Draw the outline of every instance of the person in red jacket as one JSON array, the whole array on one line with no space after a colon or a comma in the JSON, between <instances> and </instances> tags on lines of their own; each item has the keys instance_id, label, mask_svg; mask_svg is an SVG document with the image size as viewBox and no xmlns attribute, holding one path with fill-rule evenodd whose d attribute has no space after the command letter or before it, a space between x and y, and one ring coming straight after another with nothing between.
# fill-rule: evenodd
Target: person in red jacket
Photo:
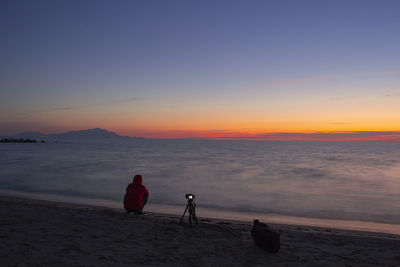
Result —
<instances>
[{"instance_id":1,"label":"person in red jacket","mask_svg":"<svg viewBox=\"0 0 400 267\"><path fill-rule=\"evenodd\" d=\"M143 209L143 208L147 202L149 194L148 190L146 188L142 183L142 176L140 175L135 175L132 183L129 184L126 189L126 193L124 197L124 207L127 213L133 212L136 214L141 214Z\"/></svg>"}]
</instances>

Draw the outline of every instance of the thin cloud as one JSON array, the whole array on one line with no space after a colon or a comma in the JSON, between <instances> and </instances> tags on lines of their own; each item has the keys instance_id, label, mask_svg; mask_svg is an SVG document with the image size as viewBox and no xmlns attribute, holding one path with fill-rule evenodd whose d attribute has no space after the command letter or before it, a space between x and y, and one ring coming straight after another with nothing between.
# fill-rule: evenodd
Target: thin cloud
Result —
<instances>
[{"instance_id":1,"label":"thin cloud","mask_svg":"<svg viewBox=\"0 0 400 267\"><path fill-rule=\"evenodd\" d=\"M138 100L137 99L136 97L129 97L131 98L122 99L111 101L107 101L97 104L97 106L110 105L126 103L134 102Z\"/></svg>"},{"instance_id":2,"label":"thin cloud","mask_svg":"<svg viewBox=\"0 0 400 267\"><path fill-rule=\"evenodd\" d=\"M393 71L387 71L365 72L357 72L346 74L333 74L319 75L308 77L297 79L280 80L267 83L261 85L257 85L246 88L246 90L255 90L273 88L294 85L298 85L314 81L327 80L329 79L342 78L358 76L370 76L393 75L400 75L400 71L395 70Z\"/></svg>"},{"instance_id":3,"label":"thin cloud","mask_svg":"<svg viewBox=\"0 0 400 267\"><path fill-rule=\"evenodd\" d=\"M291 133L287 132L267 133L262 133L251 135L246 135L228 136L220 137L220 139L228 139L232 140L236 139L253 140L280 141L381 141L400 142L400 131L335 131L333 132L319 132L307 133L295 132Z\"/></svg>"},{"instance_id":4,"label":"thin cloud","mask_svg":"<svg viewBox=\"0 0 400 267\"><path fill-rule=\"evenodd\" d=\"M78 108L80 107L67 106L65 107L57 107L53 108L45 109L34 110L29 113L36 113L51 112L62 111L66 111L73 110Z\"/></svg>"},{"instance_id":5,"label":"thin cloud","mask_svg":"<svg viewBox=\"0 0 400 267\"><path fill-rule=\"evenodd\" d=\"M400 73L400 71L396 71L396 70L394 71L384 71L368 72L358 72L353 74L353 75L358 76L371 76L388 75L399 75Z\"/></svg>"},{"instance_id":6,"label":"thin cloud","mask_svg":"<svg viewBox=\"0 0 400 267\"><path fill-rule=\"evenodd\" d=\"M357 99L360 97L356 96L337 96L335 97L331 97L330 99L332 100L339 101L353 99Z\"/></svg>"},{"instance_id":7,"label":"thin cloud","mask_svg":"<svg viewBox=\"0 0 400 267\"><path fill-rule=\"evenodd\" d=\"M33 110L26 112L20 112L14 113L11 115L18 117L25 117L29 115L29 114L44 113L54 112L63 111L67 111L76 110L93 107L100 106L106 106L118 104L128 103L137 101L137 97L131 97L124 99L114 100L97 103L87 105L75 106L69 106L53 107L45 109L41 109Z\"/></svg>"},{"instance_id":8,"label":"thin cloud","mask_svg":"<svg viewBox=\"0 0 400 267\"><path fill-rule=\"evenodd\" d=\"M219 135L234 134L240 134L240 131L230 130L211 130L213 131L208 131L208 134L213 135Z\"/></svg>"},{"instance_id":9,"label":"thin cloud","mask_svg":"<svg viewBox=\"0 0 400 267\"><path fill-rule=\"evenodd\" d=\"M282 80L264 84L265 85L259 85L248 88L245 90L253 90L264 89L280 87L292 85L297 85L309 82L323 80L331 79L337 77L334 75L318 75L316 76L308 77L300 79Z\"/></svg>"},{"instance_id":10,"label":"thin cloud","mask_svg":"<svg viewBox=\"0 0 400 267\"><path fill-rule=\"evenodd\" d=\"M400 96L400 93L388 93L383 96L387 97L396 97Z\"/></svg>"},{"instance_id":11,"label":"thin cloud","mask_svg":"<svg viewBox=\"0 0 400 267\"><path fill-rule=\"evenodd\" d=\"M29 114L42 113L54 112L61 111L67 111L76 109L79 107L66 106L64 107L57 107L45 109L42 109L32 110L28 112L17 112L12 114L12 116L19 118L24 118L28 116Z\"/></svg>"}]
</instances>

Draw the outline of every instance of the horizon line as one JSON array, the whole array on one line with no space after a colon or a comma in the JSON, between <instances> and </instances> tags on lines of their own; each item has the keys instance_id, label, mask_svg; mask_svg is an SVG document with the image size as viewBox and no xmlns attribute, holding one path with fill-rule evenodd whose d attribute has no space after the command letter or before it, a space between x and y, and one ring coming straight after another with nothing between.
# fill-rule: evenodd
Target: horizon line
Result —
<instances>
[{"instance_id":1,"label":"horizon line","mask_svg":"<svg viewBox=\"0 0 400 267\"><path fill-rule=\"evenodd\" d=\"M72 130L55 133L45 133L37 131L26 131L11 135L0 135L3 137L13 137L25 133L34 132L46 135L52 135L63 134L69 132L75 132L92 130L96 129L114 133L121 137L150 139L169 140L214 140L237 141L241 140L252 141L288 141L329 142L400 142L400 131L324 131L302 132L283 132L279 131L271 132L264 132L252 133L227 130L193 131L156 131L150 132L146 131L136 134L132 133L126 134L121 133L121 131L112 129L112 130L97 127L80 130Z\"/></svg>"}]
</instances>

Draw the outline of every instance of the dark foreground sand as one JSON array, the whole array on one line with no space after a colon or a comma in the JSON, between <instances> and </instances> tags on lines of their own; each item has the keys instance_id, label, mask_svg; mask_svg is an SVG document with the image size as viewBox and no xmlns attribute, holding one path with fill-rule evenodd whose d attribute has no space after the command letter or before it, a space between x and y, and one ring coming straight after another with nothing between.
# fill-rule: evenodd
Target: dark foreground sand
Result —
<instances>
[{"instance_id":1,"label":"dark foreground sand","mask_svg":"<svg viewBox=\"0 0 400 267\"><path fill-rule=\"evenodd\" d=\"M6 197L0 197L0 266L150 266L154 265L169 266L400 266L400 236L392 235L300 226L274 225L281 233L281 251L276 254L269 253L255 246L250 234L251 223L201 219L200 224L193 227L178 224L179 217L159 214L147 214L143 216L127 215L120 210Z\"/></svg>"}]
</instances>

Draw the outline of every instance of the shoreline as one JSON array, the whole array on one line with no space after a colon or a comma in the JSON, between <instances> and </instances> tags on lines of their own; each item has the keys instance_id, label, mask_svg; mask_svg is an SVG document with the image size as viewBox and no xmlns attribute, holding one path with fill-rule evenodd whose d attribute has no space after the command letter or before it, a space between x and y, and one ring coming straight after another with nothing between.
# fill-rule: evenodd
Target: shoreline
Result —
<instances>
[{"instance_id":1,"label":"shoreline","mask_svg":"<svg viewBox=\"0 0 400 267\"><path fill-rule=\"evenodd\" d=\"M396 266L400 266L400 256L397 251L400 246L400 236L391 234L345 230L310 226L277 224L263 221L281 233L281 250L275 254L269 253L257 247L251 238L250 231L252 222L218 219L199 217L199 224L189 228L186 216L183 225L178 224L180 216L176 215L149 212L142 216L128 215L122 210L109 208L41 200L27 199L0 195L0 222L2 226L0 248L0 262L2 266L25 265L67 266L110 265L124 266L129 265L157 265L180 266L190 264L196 266L232 265L237 266L261 266L267 264L274 266Z\"/></svg>"},{"instance_id":2,"label":"shoreline","mask_svg":"<svg viewBox=\"0 0 400 267\"><path fill-rule=\"evenodd\" d=\"M339 219L333 219L309 217L303 217L275 214L267 214L252 212L242 212L225 210L213 209L201 207L198 211L198 216L212 219L232 221L243 222L248 222L257 219L271 223L281 225L287 225L307 227L326 228L341 230L367 232L371 232L396 235L400 236L400 224L380 222ZM14 198L19 198L31 200L47 201L51 202L75 205L80 205L103 208L107 208L119 210L123 210L122 205L122 200L119 202L111 200L69 196L67 197L53 194L33 193L24 192L9 190L0 190L0 197L4 196ZM174 216L181 216L184 210L185 202L180 206L156 204L148 203L145 209L151 213L161 214Z\"/></svg>"}]
</instances>

